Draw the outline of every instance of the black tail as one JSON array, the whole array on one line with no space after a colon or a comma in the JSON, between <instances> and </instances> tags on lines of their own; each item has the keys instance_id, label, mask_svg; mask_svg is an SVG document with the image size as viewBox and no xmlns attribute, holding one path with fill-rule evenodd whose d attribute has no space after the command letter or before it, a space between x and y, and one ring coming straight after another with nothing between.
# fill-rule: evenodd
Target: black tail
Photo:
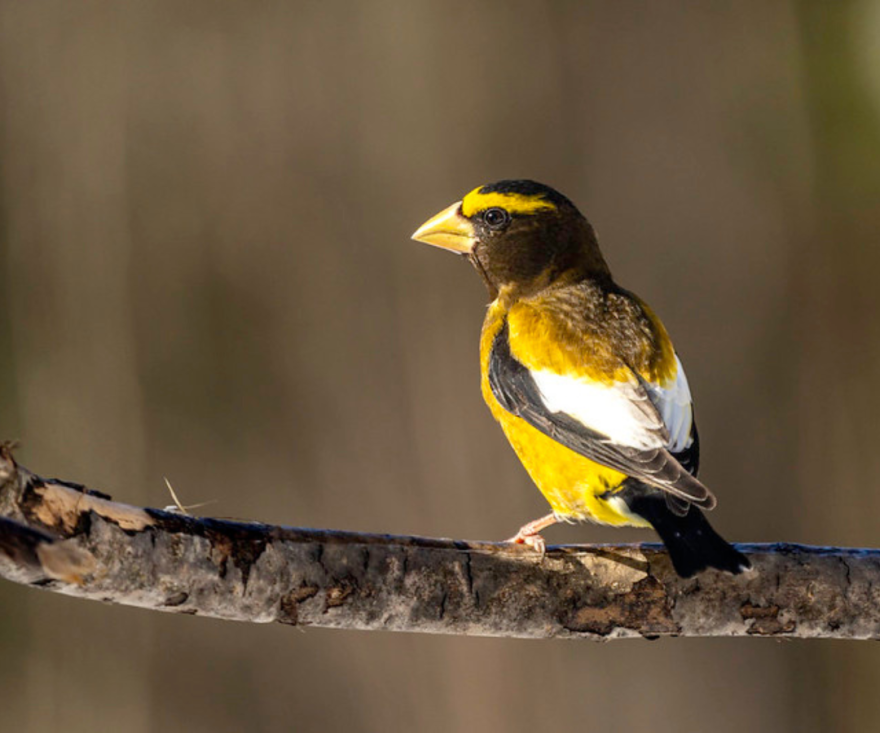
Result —
<instances>
[{"instance_id":1,"label":"black tail","mask_svg":"<svg viewBox=\"0 0 880 733\"><path fill-rule=\"evenodd\" d=\"M687 578L709 567L737 574L751 567L747 558L715 532L701 511L692 504L683 517L670 510L663 492L643 485L630 485L618 495L625 501L632 511L650 522L659 535L668 551L675 570L682 577Z\"/></svg>"}]
</instances>

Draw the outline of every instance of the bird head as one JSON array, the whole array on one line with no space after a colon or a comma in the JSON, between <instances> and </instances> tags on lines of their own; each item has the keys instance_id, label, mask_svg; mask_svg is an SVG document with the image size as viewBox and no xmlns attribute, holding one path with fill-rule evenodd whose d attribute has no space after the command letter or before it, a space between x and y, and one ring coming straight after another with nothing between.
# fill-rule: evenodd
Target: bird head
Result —
<instances>
[{"instance_id":1,"label":"bird head","mask_svg":"<svg viewBox=\"0 0 880 733\"><path fill-rule=\"evenodd\" d=\"M465 255L481 275L493 298L502 291L521 296L538 291L556 282L589 278L604 280L610 278L607 266L599 250L594 231L589 223L567 198L550 187L529 180L504 180L477 188L424 223L413 235L413 239Z\"/></svg>"}]
</instances>

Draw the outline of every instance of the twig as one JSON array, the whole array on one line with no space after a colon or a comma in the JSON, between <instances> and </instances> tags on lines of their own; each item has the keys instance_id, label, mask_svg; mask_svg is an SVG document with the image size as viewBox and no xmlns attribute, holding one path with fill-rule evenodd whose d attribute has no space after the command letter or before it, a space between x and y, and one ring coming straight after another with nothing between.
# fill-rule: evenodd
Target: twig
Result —
<instances>
[{"instance_id":1,"label":"twig","mask_svg":"<svg viewBox=\"0 0 880 733\"><path fill-rule=\"evenodd\" d=\"M672 636L756 636L880 639L880 572L880 550L813 548L785 544L740 546L756 569L739 577L710 571L688 580L677 578L663 549L656 545L551 546L542 561L529 549L502 543L472 542L293 528L206 518L116 503L104 495L65 481L43 479L14 463L9 448L0 446L0 577L75 596L152 609L235 620L360 629L525 637L610 638Z\"/></svg>"}]
</instances>

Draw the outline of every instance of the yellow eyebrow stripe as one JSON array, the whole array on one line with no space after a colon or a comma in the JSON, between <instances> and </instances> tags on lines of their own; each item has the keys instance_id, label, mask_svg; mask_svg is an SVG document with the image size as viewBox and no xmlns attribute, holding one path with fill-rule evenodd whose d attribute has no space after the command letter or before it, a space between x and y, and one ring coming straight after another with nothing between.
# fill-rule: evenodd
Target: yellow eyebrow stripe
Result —
<instances>
[{"instance_id":1,"label":"yellow eyebrow stripe","mask_svg":"<svg viewBox=\"0 0 880 733\"><path fill-rule=\"evenodd\" d=\"M511 214L530 214L540 210L553 210L557 207L552 203L539 196L530 196L512 193L481 193L483 185L468 193L462 201L462 215L469 218L480 211L493 207L502 207Z\"/></svg>"}]
</instances>

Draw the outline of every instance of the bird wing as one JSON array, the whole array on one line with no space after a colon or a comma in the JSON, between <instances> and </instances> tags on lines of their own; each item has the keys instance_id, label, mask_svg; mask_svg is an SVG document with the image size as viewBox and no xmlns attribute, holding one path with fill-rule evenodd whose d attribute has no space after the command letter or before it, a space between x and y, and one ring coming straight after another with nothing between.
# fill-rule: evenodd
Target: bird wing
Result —
<instances>
[{"instance_id":1,"label":"bird wing","mask_svg":"<svg viewBox=\"0 0 880 733\"><path fill-rule=\"evenodd\" d=\"M640 381L652 403L658 411L669 434L669 439L666 446L669 451L690 474L696 476L699 468L699 439L695 419L692 399L683 365L677 355L675 356L676 370L674 380L663 386L639 377Z\"/></svg>"},{"instance_id":2,"label":"bird wing","mask_svg":"<svg viewBox=\"0 0 880 733\"><path fill-rule=\"evenodd\" d=\"M606 385L545 369L529 369L511 354L508 326L506 322L495 338L489 358L488 379L493 394L503 408L568 448L594 461L668 492L673 506L693 503L708 509L715 506L715 497L676 458L673 452L685 454L696 442L692 429L693 417L689 391L683 369L679 368L676 380L665 388L652 384L633 372L629 380Z\"/></svg>"},{"instance_id":3,"label":"bird wing","mask_svg":"<svg viewBox=\"0 0 880 733\"><path fill-rule=\"evenodd\" d=\"M699 440L690 391L683 366L676 354L676 371L674 379L664 387L646 379L640 379L649 397L659 413L669 433L669 440L666 447L674 457L689 474L696 477L699 467ZM666 497L668 508L676 515L683 516L687 514L688 502L667 492Z\"/></svg>"}]
</instances>

